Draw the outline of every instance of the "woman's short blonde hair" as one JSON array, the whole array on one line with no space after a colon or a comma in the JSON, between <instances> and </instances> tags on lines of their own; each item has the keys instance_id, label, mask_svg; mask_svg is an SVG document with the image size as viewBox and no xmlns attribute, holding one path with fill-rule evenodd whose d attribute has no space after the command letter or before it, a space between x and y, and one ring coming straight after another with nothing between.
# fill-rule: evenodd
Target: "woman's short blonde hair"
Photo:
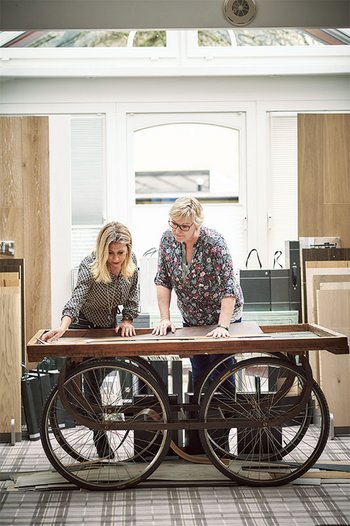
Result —
<instances>
[{"instance_id":1,"label":"woman's short blonde hair","mask_svg":"<svg viewBox=\"0 0 350 526\"><path fill-rule=\"evenodd\" d=\"M101 229L97 237L96 246L94 253L95 259L91 266L93 278L94 278L96 282L107 283L111 282L111 276L107 265L108 261L110 244L114 242L124 244L127 249L127 255L121 267L121 274L127 279L131 277L136 269L132 257L132 237L128 228L124 225L118 222L110 222Z\"/></svg>"},{"instance_id":2,"label":"woman's short blonde hair","mask_svg":"<svg viewBox=\"0 0 350 526\"><path fill-rule=\"evenodd\" d=\"M169 213L169 217L173 220L179 219L194 223L197 228L203 223L204 219L203 209L201 204L196 198L188 196L184 196L176 200L172 206Z\"/></svg>"}]
</instances>

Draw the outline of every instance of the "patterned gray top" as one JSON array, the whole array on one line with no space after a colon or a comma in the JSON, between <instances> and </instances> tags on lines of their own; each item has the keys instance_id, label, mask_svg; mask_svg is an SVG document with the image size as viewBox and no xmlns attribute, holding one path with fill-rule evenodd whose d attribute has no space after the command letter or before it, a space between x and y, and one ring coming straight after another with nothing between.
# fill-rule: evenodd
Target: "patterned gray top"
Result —
<instances>
[{"instance_id":1,"label":"patterned gray top","mask_svg":"<svg viewBox=\"0 0 350 526\"><path fill-rule=\"evenodd\" d=\"M66 315L72 318L73 323L77 323L81 314L90 322L99 327L114 327L117 323L116 315L118 311L118 306L123 306L122 315L123 319L128 319L132 320L138 316L139 298L137 261L134 253L132 256L136 269L132 277L127 280L121 274L117 276L113 275L111 283L107 284L102 283L98 283L93 279L91 271L91 264L94 260L95 256L91 254L85 258L80 264L78 272L77 282L71 298L63 308L62 317Z\"/></svg>"},{"instance_id":2,"label":"patterned gray top","mask_svg":"<svg viewBox=\"0 0 350 526\"><path fill-rule=\"evenodd\" d=\"M236 301L233 314L232 321L238 320L242 317L243 303L243 296L241 288L235 277L231 255L223 236L215 230L202 226L200 230L200 235L193 248L192 262L188 265L185 264L185 252L183 244L175 240L172 233L169 229L163 234L160 244L157 274L154 281L156 285L161 285L176 292L178 306L185 322L190 326L217 324L220 315L221 301L224 297L235 297Z\"/></svg>"}]
</instances>

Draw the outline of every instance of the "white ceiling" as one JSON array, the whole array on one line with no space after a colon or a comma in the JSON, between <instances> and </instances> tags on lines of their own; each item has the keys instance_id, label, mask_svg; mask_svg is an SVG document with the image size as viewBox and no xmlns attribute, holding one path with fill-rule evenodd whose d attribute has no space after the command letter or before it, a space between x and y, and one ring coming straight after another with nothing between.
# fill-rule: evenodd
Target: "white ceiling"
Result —
<instances>
[{"instance_id":1,"label":"white ceiling","mask_svg":"<svg viewBox=\"0 0 350 526\"><path fill-rule=\"evenodd\" d=\"M232 27L225 17L223 11L224 0L29 0L0 0L0 30L89 29L178 29L217 28ZM256 16L248 27L302 27L313 28L350 27L350 0L256 0Z\"/></svg>"}]
</instances>

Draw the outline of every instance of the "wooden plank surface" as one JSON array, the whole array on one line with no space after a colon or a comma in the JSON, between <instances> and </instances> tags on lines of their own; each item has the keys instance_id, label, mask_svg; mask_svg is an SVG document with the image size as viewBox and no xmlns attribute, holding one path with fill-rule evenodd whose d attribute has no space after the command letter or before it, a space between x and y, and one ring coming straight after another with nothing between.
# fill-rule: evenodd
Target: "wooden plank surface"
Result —
<instances>
[{"instance_id":1,"label":"wooden plank surface","mask_svg":"<svg viewBox=\"0 0 350 526\"><path fill-rule=\"evenodd\" d=\"M350 267L342 267L332 268L328 267L328 262L323 262L323 267L307 268L306 271L306 289L307 319L308 323L317 323L316 301L316 291L319 290L319 284L323 281L334 279L334 281L344 281L350 278ZM332 276L329 279L328 276Z\"/></svg>"},{"instance_id":2,"label":"wooden plank surface","mask_svg":"<svg viewBox=\"0 0 350 526\"><path fill-rule=\"evenodd\" d=\"M326 397L330 410L334 417L334 427L350 427L350 356L335 356L325 352L321 357L320 364L320 385ZM350 338L350 289L341 289L329 290L317 290L317 309L319 322L326 326L335 330L341 331Z\"/></svg>"},{"instance_id":3,"label":"wooden plank surface","mask_svg":"<svg viewBox=\"0 0 350 526\"><path fill-rule=\"evenodd\" d=\"M314 306L317 305L317 297L316 299L317 290L319 290L327 284L332 283L332 288L336 288L335 283L344 283L348 282L350 286L350 270L345 269L345 273L344 270L338 274L334 274L334 272L323 274L313 273L312 279L313 283L313 287L312 310L313 314L311 319L308 321L313 324L317 319L317 314L316 310ZM346 288L345 285L342 285L343 288Z\"/></svg>"},{"instance_id":4,"label":"wooden plank surface","mask_svg":"<svg viewBox=\"0 0 350 526\"><path fill-rule=\"evenodd\" d=\"M24 331L28 337L23 337L23 362L25 358L25 344L28 338L41 327L45 327L51 325L51 299L50 246L49 173L49 119L45 116L16 116L6 117L2 116L0 120L0 154L3 170L0 170L0 239L13 240L15 249L15 258L25 259L25 293L26 311Z\"/></svg>"},{"instance_id":5,"label":"wooden plank surface","mask_svg":"<svg viewBox=\"0 0 350 526\"><path fill-rule=\"evenodd\" d=\"M282 325L264 326L259 327L255 322L244 322L230 325L231 336L227 338L209 338L205 336L213 326L178 329L174 335L158 336L151 335L152 329L137 329L137 337L117 337L112 329L106 329L68 330L62 338L49 344L41 343L40 339L45 331L41 330L31 339L27 346L28 357L32 360L38 360L46 356L65 356L76 357L99 356L122 356L176 354L180 356L209 353L228 354L250 352L293 352L297 353L313 350L325 349L336 354L349 352L347 338L332 331L328 332L321 327L302 324L291 326Z\"/></svg>"},{"instance_id":6,"label":"wooden plank surface","mask_svg":"<svg viewBox=\"0 0 350 526\"><path fill-rule=\"evenodd\" d=\"M21 433L21 386L20 382L21 376L21 311L20 286L16 287L0 287L0 325L1 341L0 364L1 377L0 386L0 434L7 434L11 433L11 419L15 419L15 433Z\"/></svg>"},{"instance_id":7,"label":"wooden plank surface","mask_svg":"<svg viewBox=\"0 0 350 526\"><path fill-rule=\"evenodd\" d=\"M350 207L350 133L350 114L298 114L298 233L299 237L339 236L343 247L350 247L350 231L349 227Z\"/></svg>"},{"instance_id":8,"label":"wooden plank surface","mask_svg":"<svg viewBox=\"0 0 350 526\"><path fill-rule=\"evenodd\" d=\"M306 312L307 314L306 318L309 323L317 323L317 305L316 294L322 279L323 280L332 279L336 280L338 279L343 280L350 279L350 275L349 260L323 261L324 260L317 261L305 261L305 292L306 298L304 298L304 316ZM315 379L320 385L321 379L320 375L321 359L319 353L313 353L310 361ZM322 253L324 249L317 249Z\"/></svg>"},{"instance_id":9,"label":"wooden plank surface","mask_svg":"<svg viewBox=\"0 0 350 526\"><path fill-rule=\"evenodd\" d=\"M26 267L26 329L28 337L42 327L51 323L51 280L50 257L50 202L49 179L49 127L48 118L32 116L23 118L22 125L23 138L22 143L23 166L22 171L24 198L25 219L24 224L24 255Z\"/></svg>"},{"instance_id":10,"label":"wooden plank surface","mask_svg":"<svg viewBox=\"0 0 350 526\"><path fill-rule=\"evenodd\" d=\"M2 116L0 119L0 153L2 168L0 171L0 186L1 190L0 197L0 208L9 209L17 209L23 207L23 187L20 175L22 168L22 158L21 154L22 136L22 117ZM8 240L13 238L4 238Z\"/></svg>"},{"instance_id":11,"label":"wooden plank surface","mask_svg":"<svg viewBox=\"0 0 350 526\"><path fill-rule=\"evenodd\" d=\"M347 282L342 281L336 282L321 282L320 285L320 290L341 290L346 289L346 290L350 289L350 280Z\"/></svg>"},{"instance_id":12,"label":"wooden plank surface","mask_svg":"<svg viewBox=\"0 0 350 526\"><path fill-rule=\"evenodd\" d=\"M310 261L305 261L305 267L308 268L334 268L332 269L339 268L344 268L342 267L349 268L350 266L350 260L316 260L318 261L308 260ZM322 248L321 251L323 250Z\"/></svg>"},{"instance_id":13,"label":"wooden plank surface","mask_svg":"<svg viewBox=\"0 0 350 526\"><path fill-rule=\"evenodd\" d=\"M3 287L19 287L20 285L20 280L19 282L20 277L18 272L0 272L0 286Z\"/></svg>"}]
</instances>

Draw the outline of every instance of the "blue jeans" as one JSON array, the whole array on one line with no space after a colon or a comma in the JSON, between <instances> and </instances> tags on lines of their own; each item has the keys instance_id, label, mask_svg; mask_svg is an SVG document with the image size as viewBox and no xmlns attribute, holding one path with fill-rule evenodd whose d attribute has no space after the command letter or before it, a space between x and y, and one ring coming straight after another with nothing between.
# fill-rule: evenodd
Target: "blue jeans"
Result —
<instances>
[{"instance_id":1,"label":"blue jeans","mask_svg":"<svg viewBox=\"0 0 350 526\"><path fill-rule=\"evenodd\" d=\"M193 386L197 383L206 369L217 359L224 356L221 354L209 354L207 355L195 355L190 359L192 367L192 378ZM222 365L221 370L219 366L217 369L217 373L224 372L228 367L232 367L237 362L233 357L226 360L225 365ZM183 325L185 327L191 327L184 322ZM241 322L241 319L235 321L235 323Z\"/></svg>"}]
</instances>

